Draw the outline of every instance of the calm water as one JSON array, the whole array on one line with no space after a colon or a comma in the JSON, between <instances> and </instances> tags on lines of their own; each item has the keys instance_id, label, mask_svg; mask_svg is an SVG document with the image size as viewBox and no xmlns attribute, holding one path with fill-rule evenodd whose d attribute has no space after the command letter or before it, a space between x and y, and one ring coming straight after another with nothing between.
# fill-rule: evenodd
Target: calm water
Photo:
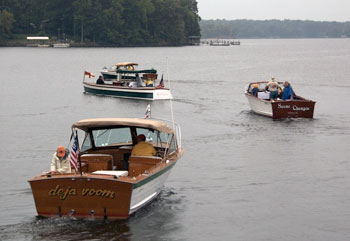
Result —
<instances>
[{"instance_id":1,"label":"calm water","mask_svg":"<svg viewBox=\"0 0 350 241\"><path fill-rule=\"evenodd\" d=\"M220 47L207 46L168 48L90 48L72 49L0 48L0 127L1 132L0 173L0 240L240 240L248 241L265 240L309 240L322 241L350 239L350 107L350 39L315 39L311 40L241 40L242 46ZM68 145L71 123L81 119L95 117L143 117L147 102L95 96L83 94L82 80L84 69L97 74L101 68L121 61L135 61L145 68L153 67L171 81L175 119L182 127L184 155L172 172L160 196L153 202L128 220L115 222L101 222L92 220L52 219L37 218L33 199L27 180L39 173L48 169L52 154L58 145ZM249 81L265 80L274 75L277 80L289 80L298 94L316 100L315 119L275 121L252 113L242 92ZM152 102L152 117L170 118L169 101Z\"/></svg>"}]
</instances>

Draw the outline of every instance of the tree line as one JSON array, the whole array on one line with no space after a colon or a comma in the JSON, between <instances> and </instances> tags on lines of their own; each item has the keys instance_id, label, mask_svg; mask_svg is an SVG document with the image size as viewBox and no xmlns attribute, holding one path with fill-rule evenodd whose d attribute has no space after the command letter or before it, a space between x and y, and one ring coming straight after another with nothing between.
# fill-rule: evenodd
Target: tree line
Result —
<instances>
[{"instance_id":1,"label":"tree line","mask_svg":"<svg viewBox=\"0 0 350 241\"><path fill-rule=\"evenodd\" d=\"M22 35L43 36L53 36L58 39L69 40L82 43L94 43L98 45L127 46L182 45L187 44L189 36L200 35L198 8L196 0L49 0L0 0L0 42L6 42Z\"/></svg>"},{"instance_id":2,"label":"tree line","mask_svg":"<svg viewBox=\"0 0 350 241\"><path fill-rule=\"evenodd\" d=\"M350 22L327 22L313 21L291 20L266 20L262 21L252 20L203 20L200 21L201 33L203 38L258 38L331 38L350 37Z\"/></svg>"}]
</instances>

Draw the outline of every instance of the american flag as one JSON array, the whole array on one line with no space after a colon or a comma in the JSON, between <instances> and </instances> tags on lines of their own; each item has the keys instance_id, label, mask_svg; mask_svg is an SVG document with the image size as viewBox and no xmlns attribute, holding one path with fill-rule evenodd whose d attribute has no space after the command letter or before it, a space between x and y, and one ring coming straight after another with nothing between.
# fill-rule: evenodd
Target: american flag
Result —
<instances>
[{"instance_id":1,"label":"american flag","mask_svg":"<svg viewBox=\"0 0 350 241\"><path fill-rule=\"evenodd\" d=\"M163 76L162 74L161 80L158 86L158 88L164 88L164 83Z\"/></svg>"},{"instance_id":2,"label":"american flag","mask_svg":"<svg viewBox=\"0 0 350 241\"><path fill-rule=\"evenodd\" d=\"M151 107L149 103L146 108L145 119L147 119L151 118Z\"/></svg>"},{"instance_id":3,"label":"american flag","mask_svg":"<svg viewBox=\"0 0 350 241\"><path fill-rule=\"evenodd\" d=\"M71 167L75 169L75 171L78 171L78 160L79 148L79 144L78 137L79 136L75 135L73 144L71 148L70 155L70 161Z\"/></svg>"}]
</instances>

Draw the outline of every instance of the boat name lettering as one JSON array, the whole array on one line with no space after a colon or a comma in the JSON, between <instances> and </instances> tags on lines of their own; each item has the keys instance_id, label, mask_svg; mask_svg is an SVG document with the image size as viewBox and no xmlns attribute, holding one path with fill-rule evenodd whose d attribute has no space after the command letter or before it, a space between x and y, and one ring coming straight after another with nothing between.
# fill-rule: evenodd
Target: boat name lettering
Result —
<instances>
[{"instance_id":1,"label":"boat name lettering","mask_svg":"<svg viewBox=\"0 0 350 241\"><path fill-rule=\"evenodd\" d=\"M68 196L75 196L77 195L77 191L75 188L71 188L69 185L66 189L60 187L60 185L57 185L56 187L50 190L48 194L51 196L58 196L61 200L65 200ZM115 191L114 193L113 191L104 189L105 190L99 189L87 188L83 188L82 191L82 196L95 196L109 198L114 199L115 195Z\"/></svg>"},{"instance_id":2,"label":"boat name lettering","mask_svg":"<svg viewBox=\"0 0 350 241\"><path fill-rule=\"evenodd\" d=\"M293 107L294 112L295 111L309 111L309 107L299 107L295 105Z\"/></svg>"},{"instance_id":3,"label":"boat name lettering","mask_svg":"<svg viewBox=\"0 0 350 241\"><path fill-rule=\"evenodd\" d=\"M109 190L105 190L97 189L96 190L92 188L91 189L87 188L83 188L82 193L83 196L88 196L86 195L93 196L98 196L107 198L111 198L114 199L115 193L115 192Z\"/></svg>"},{"instance_id":4,"label":"boat name lettering","mask_svg":"<svg viewBox=\"0 0 350 241\"><path fill-rule=\"evenodd\" d=\"M50 190L49 193L50 196L60 196L58 197L62 200L65 200L67 197L68 196L72 195L73 196L77 195L76 189L73 189L68 186L65 190L58 185L55 188Z\"/></svg>"},{"instance_id":5,"label":"boat name lettering","mask_svg":"<svg viewBox=\"0 0 350 241\"><path fill-rule=\"evenodd\" d=\"M280 102L278 105L279 110L280 109L290 109L290 105L282 105Z\"/></svg>"}]
</instances>

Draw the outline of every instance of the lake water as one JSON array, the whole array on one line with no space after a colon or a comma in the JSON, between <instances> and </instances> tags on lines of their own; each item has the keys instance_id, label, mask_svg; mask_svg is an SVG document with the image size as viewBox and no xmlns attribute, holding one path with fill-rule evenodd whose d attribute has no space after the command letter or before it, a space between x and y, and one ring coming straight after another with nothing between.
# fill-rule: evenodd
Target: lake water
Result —
<instances>
[{"instance_id":1,"label":"lake water","mask_svg":"<svg viewBox=\"0 0 350 241\"><path fill-rule=\"evenodd\" d=\"M0 173L0 240L225 240L263 241L272 240L295 241L306 240L325 241L350 239L350 107L350 39L303 39L297 40L241 40L241 46L219 47L203 46L155 48L73 48L69 49L39 48L0 48L0 128L1 132ZM52 155L58 145L68 145L71 124L80 119L98 117L143 117L148 102L87 95L83 93L82 79L84 69L97 74L102 67L125 61L133 61L140 64L139 69L152 67L171 81L175 119L182 128L184 155L173 170L160 195L156 200L127 220L112 222L74 220L63 218L52 219L38 218L28 180L39 173L48 169ZM301 119L278 121L253 114L243 93L248 82L258 80L268 80L272 75L279 81L289 80L296 93L317 102L313 121ZM169 101L152 102L152 116L170 119Z\"/></svg>"}]
</instances>

